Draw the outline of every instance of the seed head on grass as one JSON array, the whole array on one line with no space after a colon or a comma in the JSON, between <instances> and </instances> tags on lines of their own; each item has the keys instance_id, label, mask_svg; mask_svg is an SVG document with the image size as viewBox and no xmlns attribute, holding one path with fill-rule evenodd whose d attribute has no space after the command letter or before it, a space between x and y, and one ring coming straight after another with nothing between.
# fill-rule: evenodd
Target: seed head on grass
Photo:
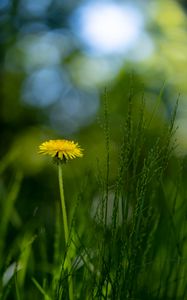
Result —
<instances>
[{"instance_id":1,"label":"seed head on grass","mask_svg":"<svg viewBox=\"0 0 187 300\"><path fill-rule=\"evenodd\" d=\"M42 143L39 147L39 152L40 154L49 155L52 157L57 159L58 161L65 162L70 159L73 159L77 157L82 157L83 155L83 151L78 144L73 141L66 140L62 139L63 140L50 140Z\"/></svg>"}]
</instances>

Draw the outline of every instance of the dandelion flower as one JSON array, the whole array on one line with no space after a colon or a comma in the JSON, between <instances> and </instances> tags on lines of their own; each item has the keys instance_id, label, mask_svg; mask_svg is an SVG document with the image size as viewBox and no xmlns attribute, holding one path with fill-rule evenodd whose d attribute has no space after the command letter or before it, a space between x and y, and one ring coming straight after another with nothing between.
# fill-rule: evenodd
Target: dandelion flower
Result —
<instances>
[{"instance_id":1,"label":"dandelion flower","mask_svg":"<svg viewBox=\"0 0 187 300\"><path fill-rule=\"evenodd\" d=\"M39 147L39 152L40 154L49 155L54 158L56 158L59 160L66 162L66 160L72 159L78 157L82 157L83 155L82 151L83 151L78 144L73 141L66 140L62 139L63 140L50 140L42 143Z\"/></svg>"},{"instance_id":2,"label":"dandelion flower","mask_svg":"<svg viewBox=\"0 0 187 300\"><path fill-rule=\"evenodd\" d=\"M58 174L60 194L60 197L62 213L64 229L64 235L66 244L68 244L69 242L70 234L69 236L68 220L67 216L66 205L64 196L63 181L63 170L62 172L63 166L61 165L67 161L67 160L83 156L83 149L81 149L79 145L73 141L66 140L62 139L63 140L51 140L43 142L39 147L39 152L40 154L49 155L53 158L58 165ZM66 267L69 275L68 278L69 300L74 300L73 283L72 276L70 275L72 271L72 265L70 252L71 252L71 242L68 247L69 251L67 251L66 255L67 265Z\"/></svg>"}]
</instances>

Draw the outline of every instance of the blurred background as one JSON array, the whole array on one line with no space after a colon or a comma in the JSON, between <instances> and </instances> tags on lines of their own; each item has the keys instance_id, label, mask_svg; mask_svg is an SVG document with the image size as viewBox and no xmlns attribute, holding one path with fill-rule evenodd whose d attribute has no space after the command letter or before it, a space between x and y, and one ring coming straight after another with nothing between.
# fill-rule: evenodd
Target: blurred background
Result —
<instances>
[{"instance_id":1,"label":"blurred background","mask_svg":"<svg viewBox=\"0 0 187 300\"><path fill-rule=\"evenodd\" d=\"M160 0L154 1L108 1L42 0L38 1L28 0L0 0L0 93L1 163L0 167L1 173L6 169L0 180L1 191L6 196L6 189L14 179L18 171L24 176L17 204L12 220L14 228L20 228L21 224L27 224L28 220L41 228L50 223L55 207L52 201L58 199L58 186L56 168L49 159L38 156L38 145L47 139L60 138L72 139L79 142L84 149L85 157L65 166L65 192L70 204L86 174L90 178L90 170L96 167L98 160L102 162L105 155L104 134L102 124L103 96L106 87L108 94L109 115L111 126L112 177L115 176L121 128L127 109L127 101L131 87L134 95L134 106L139 104L143 94L146 101L146 115L150 116L161 91L162 100L152 123L150 136L159 130L161 124L167 122L178 97L180 98L176 122L179 127L176 134L178 142L176 155L185 156L187 152L187 83L187 6L185 1Z\"/></svg>"},{"instance_id":2,"label":"blurred background","mask_svg":"<svg viewBox=\"0 0 187 300\"><path fill-rule=\"evenodd\" d=\"M163 107L165 118L170 112L172 104L180 93L180 105L177 120L180 125L178 132L182 151L186 152L187 146L184 136L186 129L187 60L187 29L186 5L184 1L124 1L78 1L43 0L39 1L25 0L0 0L0 21L1 27L0 36L1 86L0 84L1 104L0 114L2 143L1 150L1 156L5 155L14 142L26 148L23 154L23 161L26 155L28 160L32 159L31 154L35 152L33 146L48 136L71 137L77 136L95 123L98 112L101 106L101 94L106 86L109 92L116 89L116 93L123 95L129 90L129 74L133 73L135 86L138 81L139 91L144 91L151 108L155 98L165 82L163 101ZM121 106L125 107L126 99L111 95L110 99L111 105L117 112ZM25 166L28 172L38 171L41 161L35 158L29 167ZM86 142L91 143L91 138Z\"/></svg>"},{"instance_id":3,"label":"blurred background","mask_svg":"<svg viewBox=\"0 0 187 300\"><path fill-rule=\"evenodd\" d=\"M1 155L5 156L9 148L14 146L14 151L21 147L22 157L21 162L28 173L38 172L42 165L41 158L35 157L37 142L53 137L65 137L72 138L84 135L85 143L84 147L94 147L94 136L87 131L96 121L101 105L101 95L106 87L109 93L111 109L122 115L126 109L126 95L130 87L129 74L133 74L134 85L138 85L140 94L144 92L150 110L159 92L165 83L163 95L163 112L162 117L168 118L172 106L180 93L180 105L177 117L177 122L180 126L178 132L182 154L187 152L187 145L185 136L187 124L186 120L187 106L186 101L187 87L186 83L187 73L187 8L184 1L123 1L78 1L43 0L39 1L25 0L0 0L0 22L1 26L0 37L0 59L1 63L0 74L1 82L0 86L1 106L0 114L1 130ZM111 90L116 92L110 95Z\"/></svg>"}]
</instances>

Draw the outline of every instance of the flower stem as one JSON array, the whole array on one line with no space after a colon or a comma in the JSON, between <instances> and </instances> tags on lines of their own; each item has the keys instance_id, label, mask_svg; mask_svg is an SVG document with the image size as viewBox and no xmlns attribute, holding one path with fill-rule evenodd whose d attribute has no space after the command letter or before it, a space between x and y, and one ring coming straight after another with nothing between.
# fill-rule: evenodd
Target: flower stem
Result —
<instances>
[{"instance_id":1,"label":"flower stem","mask_svg":"<svg viewBox=\"0 0 187 300\"><path fill-rule=\"evenodd\" d=\"M67 247L69 236L69 232L68 225L66 208L64 196L63 181L62 165L60 163L58 166L58 173L59 183L60 195L61 205L63 220L64 229L65 241ZM69 299L72 300L73 300L73 285L72 276L70 275L71 271L71 259L69 255L69 253L67 250L67 260L68 278L69 295Z\"/></svg>"}]
</instances>

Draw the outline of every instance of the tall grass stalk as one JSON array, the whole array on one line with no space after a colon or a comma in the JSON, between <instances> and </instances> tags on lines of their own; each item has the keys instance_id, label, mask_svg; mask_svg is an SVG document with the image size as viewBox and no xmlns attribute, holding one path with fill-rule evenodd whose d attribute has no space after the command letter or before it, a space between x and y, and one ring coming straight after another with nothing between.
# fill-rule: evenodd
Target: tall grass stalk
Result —
<instances>
[{"instance_id":1,"label":"tall grass stalk","mask_svg":"<svg viewBox=\"0 0 187 300\"><path fill-rule=\"evenodd\" d=\"M65 241L67 249L67 255L66 253L68 275L68 279L69 295L69 299L72 300L74 299L73 288L73 283L72 274L72 269L71 260L68 249L69 237L69 233L68 224L66 207L64 195L63 181L62 164L59 163L58 166L58 174L59 182L60 196L62 213L64 229Z\"/></svg>"}]
</instances>

